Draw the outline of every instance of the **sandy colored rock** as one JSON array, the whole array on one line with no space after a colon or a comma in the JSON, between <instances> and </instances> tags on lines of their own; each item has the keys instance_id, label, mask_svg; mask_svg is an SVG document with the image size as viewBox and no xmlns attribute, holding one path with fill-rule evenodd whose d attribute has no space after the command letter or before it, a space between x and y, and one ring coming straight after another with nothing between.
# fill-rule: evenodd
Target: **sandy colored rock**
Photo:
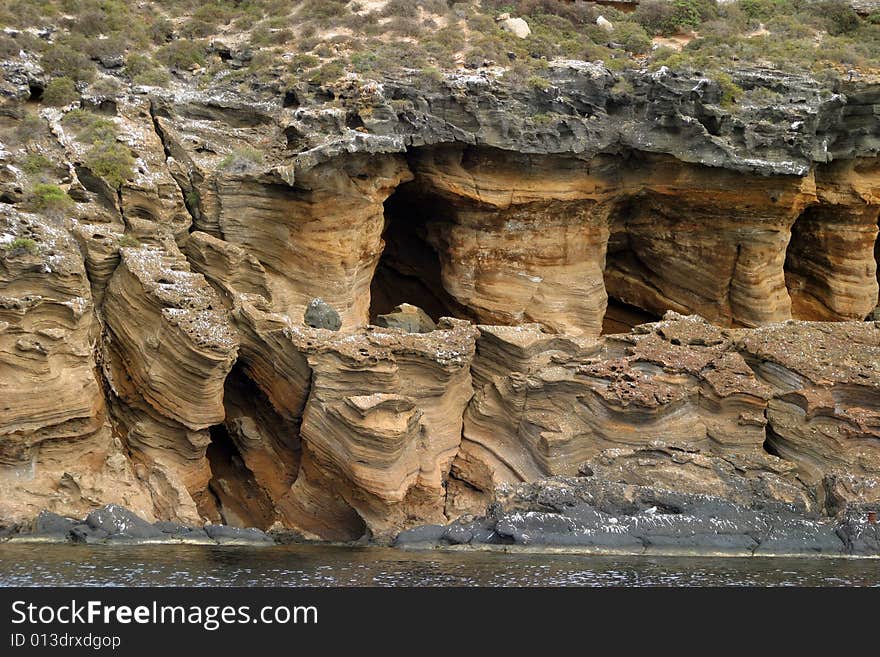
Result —
<instances>
[{"instance_id":1,"label":"sandy colored rock","mask_svg":"<svg viewBox=\"0 0 880 657\"><path fill-rule=\"evenodd\" d=\"M122 260L107 288L104 308L107 330L104 374L120 403L113 406L123 428L125 440L158 488L175 490L170 503L164 510L162 519L192 521L194 511L209 518L216 513L207 491L211 473L205 453L211 440L206 429L224 420L223 385L236 357L238 343L221 300L202 275L191 272L185 259L178 253L164 251L153 247L122 248ZM169 496L164 489L157 499Z\"/></svg>"},{"instance_id":2,"label":"sandy colored rock","mask_svg":"<svg viewBox=\"0 0 880 657\"><path fill-rule=\"evenodd\" d=\"M473 488L488 492L501 482L531 481L545 475L573 475L571 464L586 462L604 449L643 446L660 437L690 449L754 459L768 450L797 465L799 476L810 489L820 510L832 499L830 514L850 504L876 503L878 446L875 420L877 391L875 369L878 328L874 323L815 324L787 323L749 331L719 329L696 317L671 316L667 320L640 328L631 335L605 338L601 350L593 356L576 356L548 345L548 356L520 362L520 370L505 373L496 366L480 365L481 358L493 358L505 351L494 345L506 335L486 329L478 342L474 369L485 373L465 416L462 446L452 472ZM486 496L476 496L474 503L485 502ZM485 339L492 348L481 348Z\"/></svg>"},{"instance_id":3,"label":"sandy colored rock","mask_svg":"<svg viewBox=\"0 0 880 657\"><path fill-rule=\"evenodd\" d=\"M113 501L152 517L152 506L148 490L136 477L123 445L113 435L94 360L93 345L99 332L83 261L75 241L63 230L47 225L41 217L17 212L5 205L0 208L0 418L0 515L6 522L32 519L43 509L82 514L94 508L95 500ZM10 247L15 239L32 240L32 246L16 249Z\"/></svg>"},{"instance_id":4,"label":"sandy colored rock","mask_svg":"<svg viewBox=\"0 0 880 657\"><path fill-rule=\"evenodd\" d=\"M276 323L253 305L244 304L238 319L251 325L242 342L242 356L248 377L262 389L279 414L298 427L303 453L298 477L284 497L275 501L285 525L322 538L357 538L366 529L378 536L395 532L416 518L429 522L442 517L444 484L461 439L461 415L472 393L470 368L475 330L466 322L445 319L432 333L416 334L374 327L347 333ZM327 521L336 517L341 525Z\"/></svg>"}]
</instances>

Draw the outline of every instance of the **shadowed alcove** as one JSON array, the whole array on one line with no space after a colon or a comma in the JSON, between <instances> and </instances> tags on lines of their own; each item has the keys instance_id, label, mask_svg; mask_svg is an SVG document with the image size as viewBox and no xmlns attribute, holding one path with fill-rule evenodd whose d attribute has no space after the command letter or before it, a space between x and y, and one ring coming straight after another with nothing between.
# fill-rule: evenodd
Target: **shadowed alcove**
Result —
<instances>
[{"instance_id":1,"label":"shadowed alcove","mask_svg":"<svg viewBox=\"0 0 880 657\"><path fill-rule=\"evenodd\" d=\"M449 220L443 199L421 193L416 183L407 183L399 187L385 202L385 229L383 236L385 246L371 284L370 321L374 323L378 315L389 313L398 304L407 303L420 307L435 321L443 316L466 317L465 313L443 287L441 280L441 262L436 247L439 226Z\"/></svg>"},{"instance_id":2,"label":"shadowed alcove","mask_svg":"<svg viewBox=\"0 0 880 657\"><path fill-rule=\"evenodd\" d=\"M626 223L634 211L633 201L627 201L615 210L611 218L611 230L606 255L604 275L605 288L608 295L608 305L603 321L602 334L628 333L635 326L660 320L661 316L629 303L626 299L627 280L642 275L646 270L632 246Z\"/></svg>"}]
</instances>

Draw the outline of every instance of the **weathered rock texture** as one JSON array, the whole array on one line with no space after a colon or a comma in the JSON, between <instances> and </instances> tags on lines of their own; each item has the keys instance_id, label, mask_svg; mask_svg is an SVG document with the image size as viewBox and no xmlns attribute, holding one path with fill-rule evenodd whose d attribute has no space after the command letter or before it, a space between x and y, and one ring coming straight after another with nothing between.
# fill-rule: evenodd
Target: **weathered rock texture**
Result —
<instances>
[{"instance_id":1,"label":"weathered rock texture","mask_svg":"<svg viewBox=\"0 0 880 657\"><path fill-rule=\"evenodd\" d=\"M114 404L119 426L133 459L166 495L173 491L172 500L163 515L191 521L202 516L215 517L214 503L206 491L212 474L205 454L210 441L208 428L224 421L223 384L236 358L237 340L220 299L201 274L191 272L184 257L148 247L121 249L121 261L108 286L103 311L106 323L104 365L104 376L119 403Z\"/></svg>"},{"instance_id":2,"label":"weathered rock texture","mask_svg":"<svg viewBox=\"0 0 880 657\"><path fill-rule=\"evenodd\" d=\"M668 508L674 495L713 495L739 508L732 546L767 546L763 513L843 520L880 506L880 329L875 321L880 200L880 84L862 79L828 88L812 78L759 70L737 72L736 84L777 100L726 107L716 81L667 71L626 73L626 84L599 63L556 62L548 69L546 90L513 84L492 74L370 80L347 77L329 89L305 83L196 91L182 79L170 92L136 87L109 97L83 97L81 107L111 123L135 164L118 188L88 168L90 142L65 120L70 108L40 110L26 100L45 77L33 64L12 60L3 66L0 171L0 521L24 520L43 508L78 517L106 503L121 503L149 520L285 528L323 539L387 538L414 525L443 524L545 479L641 499L662 488ZM493 528L516 542L529 531L496 517ZM687 502L706 536L710 507ZM314 299L322 299L322 321L305 315ZM602 336L603 326L636 326L632 332ZM861 539L838 523L851 548ZM37 191L41 181L59 186L48 196ZM642 547L647 534L626 531Z\"/></svg>"},{"instance_id":3,"label":"weathered rock texture","mask_svg":"<svg viewBox=\"0 0 880 657\"><path fill-rule=\"evenodd\" d=\"M699 318L672 316L665 321L637 328L633 334L607 337L590 348L544 335L535 327L482 327L474 363L476 393L465 415L462 447L453 466L453 475L465 484L450 501L457 510L479 511L499 483L532 481L548 475L575 475L580 465L607 449L644 447L658 440L720 456L753 459L770 453L781 456L796 467L796 485L815 501L811 505L832 515L850 503L880 504L880 453L877 449L878 390L877 369L880 330L875 322L830 324L789 322L758 329L720 329Z\"/></svg>"},{"instance_id":4,"label":"weathered rock texture","mask_svg":"<svg viewBox=\"0 0 880 657\"><path fill-rule=\"evenodd\" d=\"M112 433L93 351L99 332L82 257L69 233L47 224L42 218L0 206L0 239L5 250L0 255L0 447L0 518L9 519L33 517L43 508L78 515L103 502L117 502L151 517L153 510L148 493L136 477L121 440ZM33 240L22 247L15 247L16 240Z\"/></svg>"},{"instance_id":5,"label":"weathered rock texture","mask_svg":"<svg viewBox=\"0 0 880 657\"><path fill-rule=\"evenodd\" d=\"M799 488L790 483L786 464L773 457L752 458L707 456L693 450L657 442L640 449L607 449L583 467L580 478L558 476L521 484L500 486L486 514L480 517L466 516L446 526L425 526L402 532L395 543L402 547L457 545L494 545L599 553L767 556L782 555L876 556L880 547L877 525L864 513L843 513L835 518L817 516Z\"/></svg>"}]
</instances>

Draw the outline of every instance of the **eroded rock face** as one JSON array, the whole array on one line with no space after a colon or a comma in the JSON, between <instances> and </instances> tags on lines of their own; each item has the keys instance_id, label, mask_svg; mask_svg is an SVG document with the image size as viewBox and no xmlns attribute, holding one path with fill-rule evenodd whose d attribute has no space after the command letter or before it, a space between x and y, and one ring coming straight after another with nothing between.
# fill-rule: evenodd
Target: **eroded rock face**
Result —
<instances>
[{"instance_id":1,"label":"eroded rock face","mask_svg":"<svg viewBox=\"0 0 880 657\"><path fill-rule=\"evenodd\" d=\"M268 359L260 363L259 349L249 356L248 347L243 347L246 370L282 414L298 423L303 452L298 478L286 494L275 499L282 524L322 538L354 539L367 530L377 536L388 535L412 523L414 518L427 523L443 518L443 501L448 472L460 444L462 413L472 394L470 368L475 332L467 321L443 320L434 332L410 335L401 330L372 327L345 335L326 330L295 326L277 327L255 324L252 341L259 341L264 354L273 349L284 354L268 372ZM250 308L253 318L260 312Z\"/></svg>"},{"instance_id":2,"label":"eroded rock face","mask_svg":"<svg viewBox=\"0 0 880 657\"><path fill-rule=\"evenodd\" d=\"M152 506L148 492L135 475L121 442L112 432L96 368L93 348L99 332L83 262L74 240L65 231L47 224L41 217L17 212L5 205L0 208L0 418L0 516L10 521L35 516L42 509L82 513L92 508L96 500L113 501L152 517Z\"/></svg>"},{"instance_id":3,"label":"eroded rock face","mask_svg":"<svg viewBox=\"0 0 880 657\"><path fill-rule=\"evenodd\" d=\"M878 365L880 357L880 326L876 321L840 324L792 323L762 328L741 337L737 345L759 377L774 389L775 393L769 402L766 414L768 422L768 449L797 464L803 480L817 487L817 493L832 513L853 503L877 504L880 498L880 464L877 451L880 420Z\"/></svg>"},{"instance_id":4,"label":"eroded rock face","mask_svg":"<svg viewBox=\"0 0 880 657\"><path fill-rule=\"evenodd\" d=\"M121 249L121 262L107 288L103 310L106 323L104 374L119 403L113 405L127 445L156 488L164 488L160 499L174 489L173 501L160 515L190 521L204 515L217 515L207 489L211 473L205 454L210 441L207 428L223 421L226 414L223 402L224 382L236 358L238 342L228 322L227 310L202 275L191 272L185 259L169 245L171 252L149 247Z\"/></svg>"},{"instance_id":5,"label":"eroded rock face","mask_svg":"<svg viewBox=\"0 0 880 657\"><path fill-rule=\"evenodd\" d=\"M665 321L638 328L632 335L607 337L584 354L578 345L548 339L535 328L502 329L482 326L474 366L478 387L465 415L462 447L452 473L484 496L472 496L471 505L483 504L494 487L503 482L531 481L547 475L570 475L604 449L643 446L660 439L709 453L755 457L767 449L797 464L801 480L810 487L818 505L833 513L839 504L876 503L878 452L876 424L878 389L874 374L879 326L868 322L835 324L787 323L749 331L720 329L699 318L672 316ZM516 363L516 370L504 372L501 362ZM467 508L468 500L451 500L456 507Z\"/></svg>"},{"instance_id":6,"label":"eroded rock face","mask_svg":"<svg viewBox=\"0 0 880 657\"><path fill-rule=\"evenodd\" d=\"M183 107L182 115L170 119L158 113L156 121L174 158L177 179L190 195L198 229L240 247L264 266L277 312L302 317L310 301L320 297L339 312L344 328L367 324L369 309L369 286L382 250L383 203L396 186L412 177L402 157L392 154L362 152L311 167L288 163L271 166L252 147L260 144L270 152L287 147L281 143L271 115L249 112L250 125L235 120L233 113L218 112L211 120L191 120Z\"/></svg>"},{"instance_id":7,"label":"eroded rock face","mask_svg":"<svg viewBox=\"0 0 880 657\"><path fill-rule=\"evenodd\" d=\"M857 514L880 505L878 325L864 320L878 307L877 238L880 197L878 86L871 82L843 83L836 94L810 78L746 70L735 81L745 88L772 88L779 102L727 108L717 82L667 71L627 73L631 93L614 91L619 78L599 64L559 61L548 68L548 89L525 89L486 75L449 75L435 81L346 79L331 89L188 89L82 99L81 107L110 123L135 164L116 187L87 167L89 143L59 109L23 107L34 71L12 69L0 132L0 521L32 518L43 508L80 518L105 503L119 503L151 521L284 528L322 539L388 538L414 525L441 525L498 500L507 515L452 526L446 534L523 542L536 527L529 506L505 508L507 491L529 501L562 480L592 509L540 518L592 531L610 519L675 506L700 536L710 536L712 508L732 509L730 543L748 551L769 546L767 516L850 518L845 525L797 526L821 547L831 532L851 548L861 540ZM609 304L664 320L602 338ZM621 520L634 547L677 540L655 520L646 534L632 518ZM320 297L340 320L311 322L337 331L303 325L308 305ZM15 135L24 116L40 123L26 142ZM46 199L34 192L41 175L59 184ZM640 501L632 514L596 499ZM50 162L32 175L35 154Z\"/></svg>"}]
</instances>

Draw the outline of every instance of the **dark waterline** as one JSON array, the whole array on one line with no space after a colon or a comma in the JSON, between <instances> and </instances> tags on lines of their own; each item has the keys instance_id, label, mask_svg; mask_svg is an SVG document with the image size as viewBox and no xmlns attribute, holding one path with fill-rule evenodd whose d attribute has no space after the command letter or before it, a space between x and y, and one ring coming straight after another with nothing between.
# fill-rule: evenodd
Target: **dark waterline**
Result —
<instances>
[{"instance_id":1,"label":"dark waterline","mask_svg":"<svg viewBox=\"0 0 880 657\"><path fill-rule=\"evenodd\" d=\"M34 544L0 544L0 585L7 586L478 586L880 586L880 563L875 560L829 559L660 557L611 557L470 552L406 552L392 549L313 546L282 546L266 548L187 546L81 546Z\"/></svg>"}]
</instances>

